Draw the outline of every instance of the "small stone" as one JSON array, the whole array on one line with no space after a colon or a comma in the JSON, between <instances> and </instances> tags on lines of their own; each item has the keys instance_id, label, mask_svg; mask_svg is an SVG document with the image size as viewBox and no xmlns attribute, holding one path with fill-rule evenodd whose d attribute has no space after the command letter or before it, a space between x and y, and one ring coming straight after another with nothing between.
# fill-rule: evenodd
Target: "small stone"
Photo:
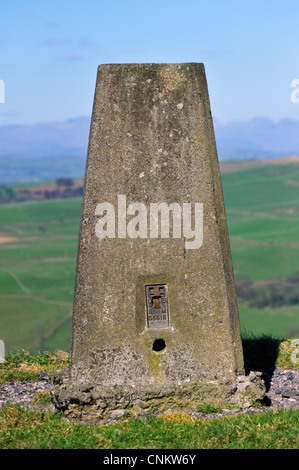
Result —
<instances>
[{"instance_id":1,"label":"small stone","mask_svg":"<svg viewBox=\"0 0 299 470\"><path fill-rule=\"evenodd\" d=\"M122 417L125 413L125 410L112 410L110 414L110 418L113 419L118 419Z\"/></svg>"},{"instance_id":2,"label":"small stone","mask_svg":"<svg viewBox=\"0 0 299 470\"><path fill-rule=\"evenodd\" d=\"M58 412L58 410L53 403L50 403L48 406L48 410L53 414L57 414Z\"/></svg>"},{"instance_id":3,"label":"small stone","mask_svg":"<svg viewBox=\"0 0 299 470\"><path fill-rule=\"evenodd\" d=\"M148 402L142 400L138 400L136 403L140 408L145 409L149 407L149 406Z\"/></svg>"},{"instance_id":4,"label":"small stone","mask_svg":"<svg viewBox=\"0 0 299 470\"><path fill-rule=\"evenodd\" d=\"M96 402L97 407L100 408L104 409L107 405L107 402L103 400L99 399Z\"/></svg>"}]
</instances>

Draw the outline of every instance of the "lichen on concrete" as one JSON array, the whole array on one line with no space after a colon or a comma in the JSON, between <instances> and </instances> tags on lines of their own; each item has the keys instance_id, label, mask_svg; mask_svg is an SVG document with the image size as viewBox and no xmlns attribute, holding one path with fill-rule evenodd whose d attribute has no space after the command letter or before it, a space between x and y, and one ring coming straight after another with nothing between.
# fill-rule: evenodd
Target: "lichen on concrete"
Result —
<instances>
[{"instance_id":1,"label":"lichen on concrete","mask_svg":"<svg viewBox=\"0 0 299 470\"><path fill-rule=\"evenodd\" d=\"M260 374L252 372L247 376L230 377L224 380L188 382L184 383L171 383L162 385L158 384L136 384L136 386L122 386L106 387L96 384L75 384L70 382L68 371L65 371L64 376L60 374L54 375L52 379L56 387L52 396L53 404L69 419L79 419L87 421L91 421L113 417L115 419L122 417L125 412L132 412L136 415L146 412L156 413L171 410L195 410L204 405L223 408L230 406L242 408L247 408L263 399L266 391L264 382Z\"/></svg>"}]
</instances>

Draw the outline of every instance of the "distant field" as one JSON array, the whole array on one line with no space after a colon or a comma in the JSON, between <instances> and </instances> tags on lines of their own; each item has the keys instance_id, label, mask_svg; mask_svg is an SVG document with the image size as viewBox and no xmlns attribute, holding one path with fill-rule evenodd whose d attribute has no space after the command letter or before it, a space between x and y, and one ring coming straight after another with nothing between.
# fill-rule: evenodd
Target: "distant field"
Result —
<instances>
[{"instance_id":1,"label":"distant field","mask_svg":"<svg viewBox=\"0 0 299 470\"><path fill-rule=\"evenodd\" d=\"M23 347L30 349L47 343L47 338L53 338L53 343L60 329L65 331L65 336L61 338L61 342L57 341L57 345L68 350L70 342L70 330L76 258L78 240L81 200L78 198L50 201L45 200L15 204L0 205L0 303L1 307L0 316L0 326L1 336L5 341L7 350ZM14 242L1 244L1 239L9 236L18 239ZM69 330L65 330L65 324L69 324Z\"/></svg>"},{"instance_id":2,"label":"distant field","mask_svg":"<svg viewBox=\"0 0 299 470\"><path fill-rule=\"evenodd\" d=\"M43 200L13 204L0 205L0 337L4 339L7 351L18 348L35 349L44 348L69 350L71 338L71 318L81 203L80 197L71 199ZM222 178L234 268L236 278L248 277L255 281L291 274L299 270L299 165L295 162L281 163L275 162L225 162L222 166ZM242 330L256 334L267 333L285 336L299 329L299 305L273 309L252 309L240 304L240 318Z\"/></svg>"},{"instance_id":3,"label":"distant field","mask_svg":"<svg viewBox=\"0 0 299 470\"><path fill-rule=\"evenodd\" d=\"M229 173L223 172L222 177L227 216L236 277L250 276L255 281L292 273L299 270L299 164L268 164L267 166L237 171Z\"/></svg>"}]
</instances>

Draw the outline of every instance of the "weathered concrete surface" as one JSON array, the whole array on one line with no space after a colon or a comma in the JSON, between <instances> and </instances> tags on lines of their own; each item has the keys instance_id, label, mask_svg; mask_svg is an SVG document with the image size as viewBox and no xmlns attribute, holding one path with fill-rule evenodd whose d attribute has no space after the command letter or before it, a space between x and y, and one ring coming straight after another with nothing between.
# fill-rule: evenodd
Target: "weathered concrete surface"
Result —
<instances>
[{"instance_id":1,"label":"weathered concrete surface","mask_svg":"<svg viewBox=\"0 0 299 470\"><path fill-rule=\"evenodd\" d=\"M265 394L265 387L261 372L250 372L249 376L240 375L218 380L201 380L195 382L171 383L165 384L152 383L131 385L109 386L101 386L93 384L80 384L71 382L64 372L53 377L55 387L53 398L54 405L70 420L96 421L100 419L116 419L121 417L127 412L137 414L162 412L170 410L197 410L203 404L223 408L229 406L233 408L237 407L241 409L249 408L261 401Z\"/></svg>"},{"instance_id":2,"label":"weathered concrete surface","mask_svg":"<svg viewBox=\"0 0 299 470\"><path fill-rule=\"evenodd\" d=\"M125 387L143 389L158 387L163 396L163 390L201 381L222 380L243 373L243 357L233 273L218 161L204 68L203 64L188 63L184 64L137 64L103 65L99 67L93 109L86 171L75 290L70 381L73 387L84 388L84 384L121 390ZM134 202L144 203L148 208L150 203L203 203L203 245L198 249L186 250L183 238L118 238L97 238L94 227L99 219L94 213L98 203L108 202L117 207L117 195L127 195L127 205ZM153 329L147 326L145 288L147 284L167 284L169 299L169 328ZM166 348L158 353L152 350L154 341L160 338L165 341Z\"/></svg>"}]
</instances>

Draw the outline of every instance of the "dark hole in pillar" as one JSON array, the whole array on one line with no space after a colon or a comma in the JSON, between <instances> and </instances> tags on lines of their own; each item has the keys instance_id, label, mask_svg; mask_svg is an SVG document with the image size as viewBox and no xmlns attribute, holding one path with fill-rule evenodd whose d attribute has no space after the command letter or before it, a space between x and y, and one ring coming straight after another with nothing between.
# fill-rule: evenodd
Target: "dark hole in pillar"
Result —
<instances>
[{"instance_id":1,"label":"dark hole in pillar","mask_svg":"<svg viewBox=\"0 0 299 470\"><path fill-rule=\"evenodd\" d=\"M158 352L160 352L165 349L166 345L164 339L156 339L153 344L153 348L152 346L153 351Z\"/></svg>"}]
</instances>

